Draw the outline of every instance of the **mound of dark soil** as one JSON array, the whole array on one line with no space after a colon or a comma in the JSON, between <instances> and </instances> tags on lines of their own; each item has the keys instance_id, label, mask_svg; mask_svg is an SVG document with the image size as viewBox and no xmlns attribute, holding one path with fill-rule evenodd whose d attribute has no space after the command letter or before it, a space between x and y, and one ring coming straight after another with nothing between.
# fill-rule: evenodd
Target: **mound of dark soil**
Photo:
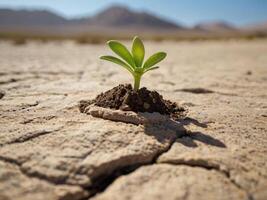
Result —
<instances>
[{"instance_id":1,"label":"mound of dark soil","mask_svg":"<svg viewBox=\"0 0 267 200\"><path fill-rule=\"evenodd\" d=\"M164 100L162 96L158 92L154 91L150 91L144 87L135 92L130 84L120 85L112 89L98 95L95 99L88 101L80 101L80 111L84 113L84 110L88 105L93 104L100 107L115 109L119 109L124 111L145 112L157 112L161 114L168 115L174 118L179 118L185 110L184 108L179 106L175 103L168 100Z\"/></svg>"}]
</instances>

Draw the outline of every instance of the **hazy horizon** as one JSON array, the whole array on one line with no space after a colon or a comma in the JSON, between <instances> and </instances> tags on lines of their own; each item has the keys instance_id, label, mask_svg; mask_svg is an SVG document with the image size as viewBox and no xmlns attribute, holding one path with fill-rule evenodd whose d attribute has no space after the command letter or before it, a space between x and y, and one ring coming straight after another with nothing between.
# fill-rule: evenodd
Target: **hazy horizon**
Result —
<instances>
[{"instance_id":1,"label":"hazy horizon","mask_svg":"<svg viewBox=\"0 0 267 200\"><path fill-rule=\"evenodd\" d=\"M195 2L192 0L182 0L178 2L174 0L167 0L163 2L158 0L150 1L144 1L138 0L134 1L128 0L91 0L90 2L85 0L78 0L71 2L67 0L61 0L57 1L51 0L47 0L40 2L32 0L14 0L10 1L6 0L0 0L0 8L23 9L46 9L68 18L87 16L91 16L104 9L113 5L118 5L125 6L135 11L145 11L174 22L180 24L187 26L192 26L198 23L210 21L225 21L234 25L240 26L267 21L267 1L259 0L238 0L231 2L230 0L220 1L205 0L201 2Z\"/></svg>"}]
</instances>

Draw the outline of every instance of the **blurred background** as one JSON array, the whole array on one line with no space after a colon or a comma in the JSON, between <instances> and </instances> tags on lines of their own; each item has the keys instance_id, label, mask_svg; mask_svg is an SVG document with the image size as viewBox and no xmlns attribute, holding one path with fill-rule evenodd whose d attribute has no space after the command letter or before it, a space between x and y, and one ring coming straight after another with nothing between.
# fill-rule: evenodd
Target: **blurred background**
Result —
<instances>
[{"instance_id":1,"label":"blurred background","mask_svg":"<svg viewBox=\"0 0 267 200\"><path fill-rule=\"evenodd\" d=\"M194 40L231 39L235 38L248 39L263 38L267 37L267 1L263 0L203 0L199 1L189 0L115 0L44 0L40 1L32 0L0 0L0 39L5 40L12 40L18 44L22 44L31 39L44 41L53 40L74 40L78 43L99 43L111 38L122 39L132 38L133 35L139 35L143 38L157 41L168 40Z\"/></svg>"}]
</instances>

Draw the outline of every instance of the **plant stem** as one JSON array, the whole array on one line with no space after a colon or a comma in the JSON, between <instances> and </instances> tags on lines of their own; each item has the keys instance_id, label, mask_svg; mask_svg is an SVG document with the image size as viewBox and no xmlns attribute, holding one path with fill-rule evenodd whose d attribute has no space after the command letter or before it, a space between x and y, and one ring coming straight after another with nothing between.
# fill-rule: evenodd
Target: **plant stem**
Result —
<instances>
[{"instance_id":1,"label":"plant stem","mask_svg":"<svg viewBox=\"0 0 267 200\"><path fill-rule=\"evenodd\" d=\"M134 77L134 90L137 91L138 90L140 86L141 74L135 74Z\"/></svg>"}]
</instances>

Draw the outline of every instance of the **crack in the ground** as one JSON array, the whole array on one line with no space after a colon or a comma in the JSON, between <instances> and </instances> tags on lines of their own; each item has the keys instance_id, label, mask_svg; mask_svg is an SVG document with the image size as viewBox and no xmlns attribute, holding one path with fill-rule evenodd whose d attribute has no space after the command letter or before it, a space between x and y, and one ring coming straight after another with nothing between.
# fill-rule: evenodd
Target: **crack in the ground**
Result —
<instances>
[{"instance_id":1,"label":"crack in the ground","mask_svg":"<svg viewBox=\"0 0 267 200\"><path fill-rule=\"evenodd\" d=\"M0 99L1 99L5 96L5 92L1 90L0 91Z\"/></svg>"},{"instance_id":2,"label":"crack in the ground","mask_svg":"<svg viewBox=\"0 0 267 200\"><path fill-rule=\"evenodd\" d=\"M128 175L132 173L141 167L156 164L157 159L164 153L169 151L174 143L175 143L176 139L184 136L188 133L187 132L185 128L179 129L179 128L170 126L169 128L175 131L176 133L175 137L171 138L167 146L163 149L157 152L156 152L154 156L153 154L151 160L145 162L132 164L124 167L118 168L114 170L108 174L103 174L100 176L94 177L96 178L92 180L92 185L88 187L84 186L85 187L81 187L85 190L88 191L89 195L86 199L94 197L94 196L103 192L117 179L121 176L126 175ZM64 179L58 180L52 180L45 176L45 175L38 173L29 173L25 170L23 170L23 166L22 168L23 163L20 163L15 160L1 156L0 155L0 160L15 164L17 165L22 173L29 177L37 178L41 180L44 180L52 184L57 185L63 185L61 184L70 185L77 185L75 184L71 184L67 183L67 177L63 180ZM39 132L32 137L25 137L28 139L23 139L21 138L16 140L14 143L19 142L24 142L26 141L42 135L44 134L48 134L48 130L43 132ZM84 156L87 157L87 155Z\"/></svg>"},{"instance_id":3,"label":"crack in the ground","mask_svg":"<svg viewBox=\"0 0 267 200\"><path fill-rule=\"evenodd\" d=\"M0 85L8 84L11 83L19 81L19 79L12 78L4 81L0 81ZM20 78L20 80L21 80L21 79Z\"/></svg>"},{"instance_id":4,"label":"crack in the ground","mask_svg":"<svg viewBox=\"0 0 267 200\"><path fill-rule=\"evenodd\" d=\"M23 104L20 110L24 110L29 108L34 107L39 105L39 102L37 101L33 102L35 103L27 104Z\"/></svg>"},{"instance_id":5,"label":"crack in the ground","mask_svg":"<svg viewBox=\"0 0 267 200\"><path fill-rule=\"evenodd\" d=\"M176 92L181 92L179 91L183 92L186 92L196 94L205 94L214 93L214 91L204 88L183 88L181 89L177 89L173 91Z\"/></svg>"},{"instance_id":6,"label":"crack in the ground","mask_svg":"<svg viewBox=\"0 0 267 200\"><path fill-rule=\"evenodd\" d=\"M83 187L81 186L86 192L87 190L89 195L84 198L80 199L83 200L94 197L94 196L103 192L118 178L121 176L126 175L132 173L139 168L143 166L145 166L155 164L158 157L169 150L177 138L175 138L165 149L157 153L150 162L144 163L135 164L116 169L116 170L109 174L104 174L94 180L92 186L88 187ZM0 155L0 160L7 163L12 164L18 167L18 168L22 174L30 178L36 178L40 180L45 181L53 185L68 185L79 186L81 185L70 184L66 182L66 180L61 179L63 180L54 181L56 180L51 180L45 176L38 173L28 173L27 171L23 170L22 163L19 162L14 159L5 157Z\"/></svg>"},{"instance_id":7,"label":"crack in the ground","mask_svg":"<svg viewBox=\"0 0 267 200\"><path fill-rule=\"evenodd\" d=\"M39 79L41 77L36 76L32 76L32 77L17 78L11 78L7 80L3 81L0 81L0 85L10 84L11 83L18 82L22 81L35 79Z\"/></svg>"},{"instance_id":8,"label":"crack in the ground","mask_svg":"<svg viewBox=\"0 0 267 200\"><path fill-rule=\"evenodd\" d=\"M0 144L0 148L2 146L9 145L17 143L21 143L29 141L29 140L37 138L37 137L52 133L54 133L62 129L64 127L58 127L58 128L51 130L40 130L29 132L19 137L14 139L14 140L9 141L2 144Z\"/></svg>"},{"instance_id":9,"label":"crack in the ground","mask_svg":"<svg viewBox=\"0 0 267 200\"><path fill-rule=\"evenodd\" d=\"M51 92L48 92L44 93L29 93L28 92L27 97L44 96L49 96L47 95L52 96L66 96L69 94L63 93ZM13 94L8 97L15 98L20 97L24 97L27 95L23 94Z\"/></svg>"},{"instance_id":10,"label":"crack in the ground","mask_svg":"<svg viewBox=\"0 0 267 200\"><path fill-rule=\"evenodd\" d=\"M25 162L19 162L14 159L6 157L2 155L0 155L0 160L17 166L21 173L30 178L36 178L40 180L45 181L53 185L68 185L79 186L84 189L82 190L88 191L89 195L85 198L84 198L80 200L91 198L96 195L100 193L105 191L105 189L111 185L115 180L121 176L130 174L139 168L143 166L145 166L155 164L159 156L166 152L170 149L172 145L178 137L178 133L177 136L173 138L172 139L167 147L161 151L157 152L152 158L151 160L147 162L135 164L130 165L119 168L108 174L104 174L95 178L95 180L92 180L92 184L90 187L80 186L81 185L67 183L67 177L64 179L56 180L52 180L44 175L43 175L39 173L30 173L27 171L23 169L23 163ZM40 136L46 134L57 131L58 130L48 131L44 131L46 130L42 131L38 131L34 133L36 134L30 134L26 137L24 136L17 139L9 143L10 144L24 142Z\"/></svg>"},{"instance_id":11,"label":"crack in the ground","mask_svg":"<svg viewBox=\"0 0 267 200\"><path fill-rule=\"evenodd\" d=\"M186 92L196 94L207 94L216 93L221 95L232 96L238 96L237 94L233 93L227 93L223 92L215 91L209 89L203 88L184 88L180 89L173 90L175 91L173 92Z\"/></svg>"},{"instance_id":12,"label":"crack in the ground","mask_svg":"<svg viewBox=\"0 0 267 200\"><path fill-rule=\"evenodd\" d=\"M40 130L26 133L26 134L20 137L19 137L14 140L7 143L7 144L22 143L27 141L38 137L44 135L60 130L58 129L54 130Z\"/></svg>"},{"instance_id":13,"label":"crack in the ground","mask_svg":"<svg viewBox=\"0 0 267 200\"><path fill-rule=\"evenodd\" d=\"M94 182L93 187L87 188L91 193L91 194L89 197L89 199L99 194L104 192L112 183L120 177L126 175L128 175L134 172L140 168L141 167L156 164L157 159L163 154L169 151L174 143L175 143L176 139L180 137L183 137L183 135L181 135L177 134L177 135L170 143L166 148L154 155L150 162L131 165L115 170L114 172L108 175L103 175L102 177L98 177L98 179Z\"/></svg>"},{"instance_id":14,"label":"crack in the ground","mask_svg":"<svg viewBox=\"0 0 267 200\"><path fill-rule=\"evenodd\" d=\"M47 183L53 186L79 186L82 190L86 192L86 190L78 185L74 185L68 184L62 181L63 182L56 182L56 183L52 181L46 177L39 174L30 174L23 170L22 165L24 163L21 163L13 159L4 157L0 155L0 161L16 166L19 171L20 171L22 175L26 176L28 178L34 178ZM88 193L88 195L80 199L88 199L89 195Z\"/></svg>"},{"instance_id":15,"label":"crack in the ground","mask_svg":"<svg viewBox=\"0 0 267 200\"><path fill-rule=\"evenodd\" d=\"M2 161L17 166L21 173L29 178L35 178L53 185L71 185L75 186L74 184L70 184L66 183L66 181L62 179L58 179L57 181L53 180L50 179L46 177L46 176L39 173L29 173L25 170L23 168L23 164L26 162L19 162L14 159L2 156L1 154L0 157L0 161ZM78 186L80 185L75 185Z\"/></svg>"},{"instance_id":16,"label":"crack in the ground","mask_svg":"<svg viewBox=\"0 0 267 200\"><path fill-rule=\"evenodd\" d=\"M76 75L84 72L82 71L73 72L63 71L40 71L42 72L38 71L30 71L24 72L18 71L15 71L11 72L0 72L0 76L11 75L20 75L24 74L23 75L27 74L38 75L43 75L41 74L48 75Z\"/></svg>"},{"instance_id":17,"label":"crack in the ground","mask_svg":"<svg viewBox=\"0 0 267 200\"><path fill-rule=\"evenodd\" d=\"M32 123L39 120L43 120L48 121L57 117L54 115L46 115L48 116L43 116L31 118L24 120L21 122L19 123L24 124Z\"/></svg>"},{"instance_id":18,"label":"crack in the ground","mask_svg":"<svg viewBox=\"0 0 267 200\"><path fill-rule=\"evenodd\" d=\"M173 163L168 161L166 162L157 163L158 158L163 154L169 151L178 138L184 137L185 135L181 135L183 136L178 136L172 141L166 149L157 153L151 161L152 162L140 164L128 166L120 169L114 170L116 171L109 175L105 175L102 177L98 178L98 180L93 184L94 188L87 188L91 193L89 199L99 194L104 192L109 186L121 176L128 175L135 172L137 170L141 167L156 164L163 164L161 163L176 165L185 165L193 167L200 167L209 170L214 170L222 174L234 185L245 193L247 197L247 200L254 200L253 196L244 188L233 179L230 174L230 171L225 170L221 169L220 165L218 164L213 164L215 165L210 164L205 160L200 160L194 163L192 162L186 162L186 161L178 163L173 162ZM185 136L190 138L190 134ZM185 134L187 133L187 130L185 130Z\"/></svg>"},{"instance_id":19,"label":"crack in the ground","mask_svg":"<svg viewBox=\"0 0 267 200\"><path fill-rule=\"evenodd\" d=\"M225 170L221 169L220 164L214 164L216 163L211 164L209 163L204 159L200 159L192 161L193 160L189 161L184 160L180 159L182 160L166 161L162 161L156 164L167 164L176 166L183 165L193 167L197 167L202 168L208 170L214 170L217 172L222 174L236 187L246 193L247 199L248 200L254 200L253 196L244 188L231 177L230 170Z\"/></svg>"},{"instance_id":20,"label":"crack in the ground","mask_svg":"<svg viewBox=\"0 0 267 200\"><path fill-rule=\"evenodd\" d=\"M56 183L48 179L44 176L41 176L37 174L30 174L23 170L22 168L23 162L22 163L17 161L14 159L5 157L1 155L0 156L0 161L15 165L15 167L16 165L21 173L29 178L36 178L42 181L45 181L49 183L50 184L54 185L58 185L61 183ZM66 183L65 185L67 185Z\"/></svg>"},{"instance_id":21,"label":"crack in the ground","mask_svg":"<svg viewBox=\"0 0 267 200\"><path fill-rule=\"evenodd\" d=\"M13 164L17 166L21 172L23 174L30 178L36 178L50 183L54 185L68 185L79 186L83 188L83 190L88 191L88 195L86 199L91 198L103 192L116 180L120 177L126 175L133 173L141 167L156 164L163 164L161 163L176 165L185 165L195 167L200 167L209 170L214 170L224 175L233 184L238 188L246 193L248 200L253 200L253 196L244 188L239 184L232 178L229 170L221 169L220 164L213 163L209 163L204 159L200 159L196 161L189 161L183 160L175 161L157 162L158 158L163 154L169 151L178 138L186 136L189 137L191 136L186 134L188 133L185 128L183 134L178 134L171 140L168 146L164 149L158 152L154 155L150 161L143 163L134 164L118 168L108 174L104 174L95 178L95 180L92 180L92 185L88 187L84 186L85 187L75 184L71 184L67 183L66 179L54 180L50 179L44 175L37 173L29 173L22 168L23 163L21 163L13 159L4 157L0 155L0 160L9 163ZM30 134L26 137L24 136L13 141L12 143L18 143L26 141L40 136L46 134L56 131L57 130L49 131L38 131L34 134ZM85 199L84 197L81 200ZM87 155L84 156L87 157Z\"/></svg>"}]
</instances>

